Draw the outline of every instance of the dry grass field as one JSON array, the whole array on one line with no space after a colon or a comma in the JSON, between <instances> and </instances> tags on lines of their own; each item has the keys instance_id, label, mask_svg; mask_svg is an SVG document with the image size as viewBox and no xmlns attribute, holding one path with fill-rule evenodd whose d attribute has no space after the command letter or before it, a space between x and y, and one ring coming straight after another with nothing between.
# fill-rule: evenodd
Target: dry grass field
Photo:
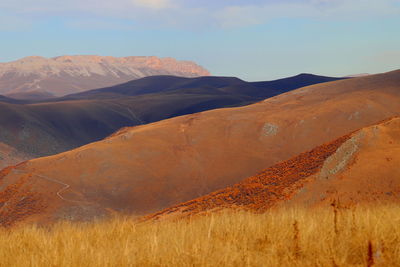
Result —
<instances>
[{"instance_id":1,"label":"dry grass field","mask_svg":"<svg viewBox=\"0 0 400 267\"><path fill-rule=\"evenodd\" d=\"M50 228L30 226L22 226L14 228L5 228L0 230L0 266L400 266L400 206L377 206L368 208L360 207L353 209L344 209L332 207L314 210L294 209L284 209L272 211L262 214L257 214L241 211L226 211L173 221L167 220L139 223L131 218L118 218L108 221L84 224L60 223Z\"/></svg>"}]
</instances>

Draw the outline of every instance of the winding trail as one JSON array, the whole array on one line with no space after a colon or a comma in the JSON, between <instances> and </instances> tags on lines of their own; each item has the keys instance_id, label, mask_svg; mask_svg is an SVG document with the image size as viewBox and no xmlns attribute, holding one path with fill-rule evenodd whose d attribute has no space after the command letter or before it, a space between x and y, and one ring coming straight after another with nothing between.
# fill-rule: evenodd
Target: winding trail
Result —
<instances>
[{"instance_id":1,"label":"winding trail","mask_svg":"<svg viewBox=\"0 0 400 267\"><path fill-rule=\"evenodd\" d=\"M72 200L64 198L61 194L63 192L71 187L70 185L55 179L45 176L37 174L33 174L33 176L35 176L51 182L57 183L64 186L63 187L63 188L56 192L56 194L60 199L68 202L86 204L91 204L90 202L84 201ZM27 172L22 170L14 169L16 172L20 172L27 173Z\"/></svg>"}]
</instances>

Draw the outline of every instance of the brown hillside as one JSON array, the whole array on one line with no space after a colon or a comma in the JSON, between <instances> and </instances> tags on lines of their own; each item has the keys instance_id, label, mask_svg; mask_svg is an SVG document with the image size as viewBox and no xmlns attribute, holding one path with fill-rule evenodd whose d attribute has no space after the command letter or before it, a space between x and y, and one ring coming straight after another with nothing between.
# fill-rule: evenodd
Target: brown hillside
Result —
<instances>
[{"instance_id":1,"label":"brown hillside","mask_svg":"<svg viewBox=\"0 0 400 267\"><path fill-rule=\"evenodd\" d=\"M307 87L274 97L265 101L245 107L216 110L184 116L126 129L111 137L58 155L31 160L21 165L7 175L1 180L0 189L16 181L23 175L30 175L31 190L51 200L47 209L38 214L38 220L77 219L89 219L116 211L132 214L147 214L167 208L233 185L265 168L287 160L324 143L329 142L356 130L376 123L389 117L400 115L400 70L389 73L322 84ZM294 176L293 183L298 179Z\"/></svg>"},{"instance_id":2,"label":"brown hillside","mask_svg":"<svg viewBox=\"0 0 400 267\"><path fill-rule=\"evenodd\" d=\"M400 118L394 118L373 126L365 128L352 134L344 136L330 143L319 146L308 152L303 153L291 159L275 165L263 171L257 175L246 179L238 184L164 210L147 217L149 219L157 219L169 216L185 216L202 213L206 211L233 208L239 208L262 212L278 204L312 206L323 203L328 204L335 202L343 206L350 206L366 202L375 202L400 201L400 172L398 166L400 166Z\"/></svg>"}]
</instances>

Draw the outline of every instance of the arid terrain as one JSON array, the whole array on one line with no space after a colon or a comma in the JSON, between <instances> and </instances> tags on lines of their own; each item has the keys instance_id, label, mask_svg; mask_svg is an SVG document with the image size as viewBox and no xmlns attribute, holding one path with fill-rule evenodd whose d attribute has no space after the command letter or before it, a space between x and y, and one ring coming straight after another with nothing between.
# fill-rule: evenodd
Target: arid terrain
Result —
<instances>
[{"instance_id":1,"label":"arid terrain","mask_svg":"<svg viewBox=\"0 0 400 267\"><path fill-rule=\"evenodd\" d=\"M233 186L247 177L254 175L267 168L278 169L277 185L267 185L271 192L265 202L266 207L277 199L294 196L293 192L301 187L299 183L314 179L301 194L296 195L301 203L319 203L339 195L344 203L358 202L373 193L384 199L397 199L397 173L392 171L393 177L380 177L381 172L370 172L366 163L362 170L350 168L353 162L345 172L351 174L349 180L340 179L341 161L348 162L353 153L362 161L373 159L364 155L380 155L374 149L388 152L376 157L377 162L391 168L397 164L398 120L394 119L381 125L381 121L400 115L400 71L313 85L276 96L255 104L241 107L220 109L174 118L153 123L124 129L103 140L61 154L32 160L3 170L1 175L2 225L12 225L19 222L50 222L64 219L73 220L89 220L117 213L140 215L150 214L224 188ZM263 179L256 175L254 190L264 197L263 186L257 179ZM367 136L354 141L354 131L359 130ZM376 179L388 179L377 188L367 186L376 183ZM364 172L371 174L361 182L357 178ZM362 147L371 140L376 140L376 146ZM329 173L336 164L340 164L337 173ZM320 168L323 177L319 179L315 177ZM303 164L290 166L299 160ZM334 157L343 150L345 155ZM354 146L360 149L352 153ZM266 183L270 179L266 174ZM395 148L391 153L388 148Z\"/></svg>"}]
</instances>

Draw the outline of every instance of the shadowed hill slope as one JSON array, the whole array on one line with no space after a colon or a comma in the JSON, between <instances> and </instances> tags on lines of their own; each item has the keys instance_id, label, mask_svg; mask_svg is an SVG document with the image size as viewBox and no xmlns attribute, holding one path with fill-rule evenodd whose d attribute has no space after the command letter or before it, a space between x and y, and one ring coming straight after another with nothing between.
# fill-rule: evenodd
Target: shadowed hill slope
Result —
<instances>
[{"instance_id":1,"label":"shadowed hill slope","mask_svg":"<svg viewBox=\"0 0 400 267\"><path fill-rule=\"evenodd\" d=\"M231 106L239 106L256 102L286 90L284 85L273 82L277 89L254 87L251 83L245 82L237 78L217 77L187 78L168 76L155 76L145 78L109 88L95 90L46 102L21 105L14 105L10 103L0 103L0 124L3 128L0 132L0 141L33 158L35 157L51 155L75 148L102 139L123 127L144 124L178 116L216 108ZM310 76L307 83L315 83L320 81L319 76ZM4 98L6 102L15 103L19 100L12 101L8 98ZM282 84L287 80L283 79Z\"/></svg>"},{"instance_id":2,"label":"shadowed hill slope","mask_svg":"<svg viewBox=\"0 0 400 267\"><path fill-rule=\"evenodd\" d=\"M184 216L197 214L213 210L219 210L229 208L241 208L256 211L264 211L276 205L290 205L313 206L323 204L339 203L343 206L347 207L366 202L384 203L400 201L400 144L400 118L397 117L342 137L332 142L319 146L308 152L303 153L291 159L275 165L235 185L179 205L166 209L147 218L152 219L165 218L165 216Z\"/></svg>"},{"instance_id":3,"label":"shadowed hill slope","mask_svg":"<svg viewBox=\"0 0 400 267\"><path fill-rule=\"evenodd\" d=\"M55 96L48 92L39 90L33 90L31 91L23 92L7 94L6 96L14 99L20 100L21 103L26 102L26 103L38 101L42 101L49 100L53 98L55 98ZM0 100L1 102L1 98Z\"/></svg>"},{"instance_id":4,"label":"shadowed hill slope","mask_svg":"<svg viewBox=\"0 0 400 267\"><path fill-rule=\"evenodd\" d=\"M6 103L17 104L21 104L25 103L24 101L15 99L10 97L5 97L7 96L0 95L0 103L2 102Z\"/></svg>"},{"instance_id":5,"label":"shadowed hill slope","mask_svg":"<svg viewBox=\"0 0 400 267\"><path fill-rule=\"evenodd\" d=\"M392 116L400 115L400 70L389 73L310 86L277 96L253 105L215 110L170 119L150 124L124 129L104 140L53 156L32 160L4 172L1 181L2 192L10 187L8 196L14 205L7 205L3 218L12 218L13 214L28 214L13 220L45 221L62 219L79 220L102 216L114 211L138 214L149 214L235 184L267 167L289 159L305 151ZM21 194L29 194L38 199L35 206L29 207L30 203L20 203Z\"/></svg>"},{"instance_id":6,"label":"shadowed hill slope","mask_svg":"<svg viewBox=\"0 0 400 267\"><path fill-rule=\"evenodd\" d=\"M259 82L253 82L252 85L257 87L260 88L264 88L278 90L283 89L287 91L288 90L292 90L301 87L309 86L309 85L328 82L333 81L332 77L320 76L309 74L304 73L296 76L294 76L288 79L279 79L274 81L264 82L265 81ZM334 80L339 80L344 78L334 78Z\"/></svg>"},{"instance_id":7,"label":"shadowed hill slope","mask_svg":"<svg viewBox=\"0 0 400 267\"><path fill-rule=\"evenodd\" d=\"M134 96L139 95L170 92L171 93L184 91L189 94L200 94L223 95L228 94L259 98L265 98L306 86L321 83L339 80L343 78L337 78L313 75L311 74L301 74L296 76L281 79L273 81L257 82L246 82L240 79L233 77L217 77L209 76L194 78L187 78L171 76L153 76L144 78L108 88L104 88L92 90L81 93L73 94L61 98L58 100L85 99Z\"/></svg>"}]
</instances>

